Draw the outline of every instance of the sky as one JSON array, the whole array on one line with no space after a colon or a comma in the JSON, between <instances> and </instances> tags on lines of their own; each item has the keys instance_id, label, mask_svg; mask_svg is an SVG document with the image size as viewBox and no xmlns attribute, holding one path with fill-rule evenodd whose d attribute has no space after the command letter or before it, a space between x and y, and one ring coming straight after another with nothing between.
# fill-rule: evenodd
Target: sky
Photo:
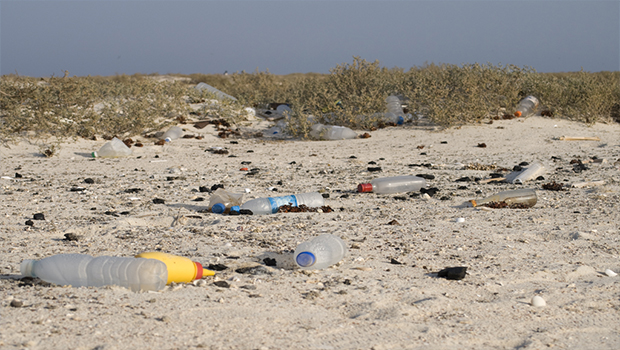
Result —
<instances>
[{"instance_id":1,"label":"sky","mask_svg":"<svg viewBox=\"0 0 620 350\"><path fill-rule=\"evenodd\" d=\"M62 76L66 70L72 76L129 74L212 74L265 71L275 74L306 73L327 73L338 65L352 63L354 55L370 62L378 61L382 67L409 69L431 63L513 65L532 68L539 72L566 72L583 70L591 72L620 70L620 1L590 1L550 0L528 1L379 1L320 1L300 0L278 1L175 1L133 0L117 1L58 1L0 0L0 73L39 77Z\"/></svg>"}]
</instances>

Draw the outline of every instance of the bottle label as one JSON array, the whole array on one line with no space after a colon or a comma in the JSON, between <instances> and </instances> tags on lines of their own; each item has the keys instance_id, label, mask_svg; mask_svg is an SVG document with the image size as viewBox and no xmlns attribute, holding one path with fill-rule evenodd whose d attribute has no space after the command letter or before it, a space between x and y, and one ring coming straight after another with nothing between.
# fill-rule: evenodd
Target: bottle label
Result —
<instances>
[{"instance_id":1,"label":"bottle label","mask_svg":"<svg viewBox=\"0 0 620 350\"><path fill-rule=\"evenodd\" d=\"M289 204L296 207L297 205L297 200L295 196L293 195L288 195L290 196L274 197L270 197L268 198L270 202L271 205L271 209L272 213L276 213L278 210L280 206L287 205Z\"/></svg>"}]
</instances>

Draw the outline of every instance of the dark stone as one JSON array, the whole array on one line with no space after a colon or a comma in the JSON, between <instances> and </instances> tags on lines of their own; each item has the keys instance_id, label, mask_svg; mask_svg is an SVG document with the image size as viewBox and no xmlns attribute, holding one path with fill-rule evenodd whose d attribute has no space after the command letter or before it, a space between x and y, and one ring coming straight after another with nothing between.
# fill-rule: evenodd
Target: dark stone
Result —
<instances>
[{"instance_id":1,"label":"dark stone","mask_svg":"<svg viewBox=\"0 0 620 350\"><path fill-rule=\"evenodd\" d=\"M424 193L428 194L431 197L433 197L436 193L440 191L438 188L434 187L430 188L421 188L420 191L423 195Z\"/></svg>"},{"instance_id":2,"label":"dark stone","mask_svg":"<svg viewBox=\"0 0 620 350\"><path fill-rule=\"evenodd\" d=\"M211 191L214 191L218 189L219 188L220 188L224 189L224 185L222 184L216 184L210 187Z\"/></svg>"},{"instance_id":3,"label":"dark stone","mask_svg":"<svg viewBox=\"0 0 620 350\"><path fill-rule=\"evenodd\" d=\"M435 179L435 176L430 174L418 174L415 176L420 177L426 179L431 180Z\"/></svg>"},{"instance_id":4,"label":"dark stone","mask_svg":"<svg viewBox=\"0 0 620 350\"><path fill-rule=\"evenodd\" d=\"M33 219L36 220L45 220L44 214L42 213L37 213L33 215Z\"/></svg>"},{"instance_id":5,"label":"dark stone","mask_svg":"<svg viewBox=\"0 0 620 350\"><path fill-rule=\"evenodd\" d=\"M253 215L253 212L251 210L247 209L240 209L239 212L241 215Z\"/></svg>"},{"instance_id":6,"label":"dark stone","mask_svg":"<svg viewBox=\"0 0 620 350\"><path fill-rule=\"evenodd\" d=\"M165 200L163 199L158 198L154 198L153 201L154 204L165 204Z\"/></svg>"},{"instance_id":7,"label":"dark stone","mask_svg":"<svg viewBox=\"0 0 620 350\"><path fill-rule=\"evenodd\" d=\"M470 182L473 180L469 177L462 177L456 180L454 181L457 182Z\"/></svg>"},{"instance_id":8,"label":"dark stone","mask_svg":"<svg viewBox=\"0 0 620 350\"><path fill-rule=\"evenodd\" d=\"M81 237L82 236L77 235L73 233L67 233L63 236L65 237L64 240L67 241L79 241Z\"/></svg>"},{"instance_id":9,"label":"dark stone","mask_svg":"<svg viewBox=\"0 0 620 350\"><path fill-rule=\"evenodd\" d=\"M328 193L323 193L321 194L323 198L330 198L330 194Z\"/></svg>"},{"instance_id":10,"label":"dark stone","mask_svg":"<svg viewBox=\"0 0 620 350\"><path fill-rule=\"evenodd\" d=\"M241 164L244 165L248 165L252 163L251 161L242 161Z\"/></svg>"},{"instance_id":11,"label":"dark stone","mask_svg":"<svg viewBox=\"0 0 620 350\"><path fill-rule=\"evenodd\" d=\"M222 271L227 269L229 268L225 265L221 264L211 264L207 266L207 269L214 271Z\"/></svg>"},{"instance_id":12,"label":"dark stone","mask_svg":"<svg viewBox=\"0 0 620 350\"><path fill-rule=\"evenodd\" d=\"M262 260L264 262L266 266L277 266L277 264L276 259L272 258L266 258Z\"/></svg>"},{"instance_id":13,"label":"dark stone","mask_svg":"<svg viewBox=\"0 0 620 350\"><path fill-rule=\"evenodd\" d=\"M201 202L201 201L205 201L205 198L203 197L198 197L194 199L194 201Z\"/></svg>"},{"instance_id":14,"label":"dark stone","mask_svg":"<svg viewBox=\"0 0 620 350\"><path fill-rule=\"evenodd\" d=\"M466 273L467 267L450 267L442 270L437 273L437 276L440 277L445 278L449 280L461 280L465 277Z\"/></svg>"},{"instance_id":15,"label":"dark stone","mask_svg":"<svg viewBox=\"0 0 620 350\"><path fill-rule=\"evenodd\" d=\"M31 226L34 226L34 222L31 220L27 220L25 223L25 225L33 227Z\"/></svg>"},{"instance_id":16,"label":"dark stone","mask_svg":"<svg viewBox=\"0 0 620 350\"><path fill-rule=\"evenodd\" d=\"M203 193L206 192L210 192L210 189L208 187L204 186L200 186L199 188L199 192Z\"/></svg>"},{"instance_id":17,"label":"dark stone","mask_svg":"<svg viewBox=\"0 0 620 350\"><path fill-rule=\"evenodd\" d=\"M439 143L443 144L447 144L449 142L445 141L442 141Z\"/></svg>"},{"instance_id":18,"label":"dark stone","mask_svg":"<svg viewBox=\"0 0 620 350\"><path fill-rule=\"evenodd\" d=\"M369 167L366 169L370 172L381 172L382 170L382 168L380 167Z\"/></svg>"},{"instance_id":19,"label":"dark stone","mask_svg":"<svg viewBox=\"0 0 620 350\"><path fill-rule=\"evenodd\" d=\"M395 259L391 258L390 261L391 264L400 265L404 264L400 262Z\"/></svg>"},{"instance_id":20,"label":"dark stone","mask_svg":"<svg viewBox=\"0 0 620 350\"><path fill-rule=\"evenodd\" d=\"M23 176L21 174L17 173L15 173L15 178L23 178Z\"/></svg>"},{"instance_id":21,"label":"dark stone","mask_svg":"<svg viewBox=\"0 0 620 350\"><path fill-rule=\"evenodd\" d=\"M12 307L19 308L23 307L23 302L19 300L15 299L14 299L10 302L10 306Z\"/></svg>"},{"instance_id":22,"label":"dark stone","mask_svg":"<svg viewBox=\"0 0 620 350\"><path fill-rule=\"evenodd\" d=\"M86 178L85 180L84 178L84 183L90 184L94 184L95 181L91 178Z\"/></svg>"},{"instance_id":23,"label":"dark stone","mask_svg":"<svg viewBox=\"0 0 620 350\"><path fill-rule=\"evenodd\" d=\"M124 192L127 193L137 193L143 190L139 188L128 188L130 189L125 189Z\"/></svg>"},{"instance_id":24,"label":"dark stone","mask_svg":"<svg viewBox=\"0 0 620 350\"><path fill-rule=\"evenodd\" d=\"M357 159L357 157L353 155L348 158L350 159Z\"/></svg>"},{"instance_id":25,"label":"dark stone","mask_svg":"<svg viewBox=\"0 0 620 350\"><path fill-rule=\"evenodd\" d=\"M74 187L70 188L70 191L73 192L80 192L85 191L85 188L81 187Z\"/></svg>"},{"instance_id":26,"label":"dark stone","mask_svg":"<svg viewBox=\"0 0 620 350\"><path fill-rule=\"evenodd\" d=\"M378 164L374 161L371 161L367 163L370 165L374 165Z\"/></svg>"},{"instance_id":27,"label":"dark stone","mask_svg":"<svg viewBox=\"0 0 620 350\"><path fill-rule=\"evenodd\" d=\"M524 167L529 165L529 163L524 161L524 162L519 163L519 166Z\"/></svg>"},{"instance_id":28,"label":"dark stone","mask_svg":"<svg viewBox=\"0 0 620 350\"><path fill-rule=\"evenodd\" d=\"M260 266L255 266L240 268L236 269L235 272L243 274L258 275L272 274L272 272L263 266L258 265Z\"/></svg>"},{"instance_id":29,"label":"dark stone","mask_svg":"<svg viewBox=\"0 0 620 350\"><path fill-rule=\"evenodd\" d=\"M215 285L222 288L230 288L230 284L228 282L224 281L217 281L213 283Z\"/></svg>"}]
</instances>

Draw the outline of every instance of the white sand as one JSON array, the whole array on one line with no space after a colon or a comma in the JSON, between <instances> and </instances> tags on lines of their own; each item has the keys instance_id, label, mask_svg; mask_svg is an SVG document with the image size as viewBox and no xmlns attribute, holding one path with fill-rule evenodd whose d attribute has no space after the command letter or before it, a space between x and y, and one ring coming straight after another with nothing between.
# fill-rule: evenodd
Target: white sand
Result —
<instances>
[{"instance_id":1,"label":"white sand","mask_svg":"<svg viewBox=\"0 0 620 350\"><path fill-rule=\"evenodd\" d=\"M148 140L128 158L112 160L88 159L90 152L98 150L105 140L63 143L57 156L41 158L37 145L25 142L0 150L2 183L0 227L0 348L5 349L439 349L620 349L620 278L605 275L607 268L620 273L620 165L620 124L588 126L564 120L535 117L438 131L411 125L374 131L369 139L337 141L277 141L257 138L221 139L211 125L198 131L186 124L189 133L204 135L203 140L181 139L164 148ZM20 279L20 261L64 253L126 256L156 250L189 257L205 265L221 263L230 268L198 283L169 287L156 293L136 293L120 287L73 288ZM251 190L248 198L324 190L333 213L284 213L267 216L225 216L197 212L207 206L210 194L197 192L199 187L221 184L234 191ZM339 266L307 273L291 267L292 252L298 243L323 233L333 233L343 238L351 250ZM381 176L428 174L436 176L427 185L441 190L431 199L401 195L357 194L356 185ZM541 161L549 168L543 179L519 185L499 183L454 182L464 176L486 178L495 170L464 170L466 164L494 165L511 169L518 163ZM469 200L516 188L537 188L539 202L531 209L482 210L461 206ZM265 257L275 258L279 265L255 276L236 272L239 267L262 263ZM543 190L541 185L553 181L566 184L603 180L603 185L558 191ZM458 282L436 277L435 272L449 266L468 266L468 275ZM601 164L585 164L590 169L574 173L571 159L587 160L594 156L607 160ZM599 137L602 141L559 141L560 136ZM234 157L204 152L208 147L227 148ZM44 213L46 220L24 225L36 213ZM547 304L536 308L529 303L538 294ZM259 174L247 177L241 167L260 168ZM82 236L78 242L62 240L67 232ZM226 280L231 288L216 287L213 281ZM367 167L382 167L382 173L368 173ZM126 215L106 215L105 211L130 212ZM84 192L70 192L72 186L86 187ZM165 198L165 204L153 204L153 198ZM429 167L412 167L408 164L433 164ZM141 188L139 193L125 193L130 188ZM85 178L95 179L94 184L83 183ZM390 264L392 258L403 264Z\"/></svg>"}]
</instances>

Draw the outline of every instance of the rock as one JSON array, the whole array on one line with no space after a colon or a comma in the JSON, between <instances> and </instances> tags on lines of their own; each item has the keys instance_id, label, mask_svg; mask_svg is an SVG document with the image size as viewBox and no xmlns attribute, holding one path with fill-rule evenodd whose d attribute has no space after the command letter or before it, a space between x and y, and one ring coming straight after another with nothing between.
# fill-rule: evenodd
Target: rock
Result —
<instances>
[{"instance_id":1,"label":"rock","mask_svg":"<svg viewBox=\"0 0 620 350\"><path fill-rule=\"evenodd\" d=\"M438 278L439 277L443 277L449 280L460 280L464 278L466 274L467 267L450 267L442 270L437 273Z\"/></svg>"},{"instance_id":2,"label":"rock","mask_svg":"<svg viewBox=\"0 0 620 350\"><path fill-rule=\"evenodd\" d=\"M44 214L42 213L37 213L33 215L33 219L36 220L45 220Z\"/></svg>"},{"instance_id":3,"label":"rock","mask_svg":"<svg viewBox=\"0 0 620 350\"><path fill-rule=\"evenodd\" d=\"M531 305L535 307L545 307L546 305L546 301L540 296L534 296L531 300Z\"/></svg>"},{"instance_id":4,"label":"rock","mask_svg":"<svg viewBox=\"0 0 620 350\"><path fill-rule=\"evenodd\" d=\"M605 272L606 275L610 277L614 277L617 276L617 272L616 274L613 270L609 269L606 269Z\"/></svg>"}]
</instances>

